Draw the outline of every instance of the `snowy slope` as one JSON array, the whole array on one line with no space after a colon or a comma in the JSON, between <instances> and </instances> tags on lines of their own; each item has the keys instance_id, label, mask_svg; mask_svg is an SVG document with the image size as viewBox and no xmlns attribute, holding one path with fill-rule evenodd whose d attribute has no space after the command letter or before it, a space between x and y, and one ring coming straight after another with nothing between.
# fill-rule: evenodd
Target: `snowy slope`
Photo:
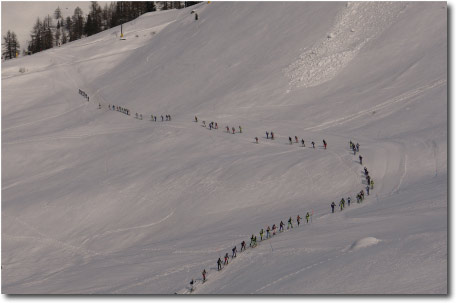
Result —
<instances>
[{"instance_id":1,"label":"snowy slope","mask_svg":"<svg viewBox=\"0 0 456 303\"><path fill-rule=\"evenodd\" d=\"M146 14L124 26L127 40L119 41L117 28L29 57L2 63L2 293L188 293L188 282L206 268L209 280L203 286L198 279L195 293L231 294L236 293L447 293L447 12L445 3L266 3L216 2L183 9ZM220 272L216 272L216 260L258 230L313 210L312 224L295 228L242 253ZM358 159L348 150L349 139L360 143L363 160L376 184L366 201L331 215L329 203L354 195L366 185ZM107 108L113 104L144 115L143 121ZM171 114L172 121L150 122L150 115ZM288 136L304 138L306 146L288 144ZM202 127L201 120L218 122L219 130ZM224 128L242 125L243 133L227 134ZM90 103L78 94L78 88L90 94ZM275 141L265 139L265 130L275 132ZM322 149L322 138L328 142L328 150ZM193 8L198 12L199 20L194 21ZM28 71L19 74L20 66Z\"/></svg>"}]
</instances>

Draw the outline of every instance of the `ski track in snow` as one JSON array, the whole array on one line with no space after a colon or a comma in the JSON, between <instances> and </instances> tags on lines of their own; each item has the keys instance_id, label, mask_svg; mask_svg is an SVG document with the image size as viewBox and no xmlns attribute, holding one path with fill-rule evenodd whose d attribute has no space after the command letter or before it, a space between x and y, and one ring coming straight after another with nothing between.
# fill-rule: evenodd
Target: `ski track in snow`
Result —
<instances>
[{"instance_id":1,"label":"ski track in snow","mask_svg":"<svg viewBox=\"0 0 456 303\"><path fill-rule=\"evenodd\" d=\"M143 225L135 226L126 228L122 228L110 230L108 230L100 234L97 234L86 240L84 242L95 239L101 237L111 234L116 233L133 230L138 229L148 228L154 226L163 222L170 218L174 213L175 211L174 209L172 212L163 218L155 222Z\"/></svg>"},{"instance_id":2,"label":"ski track in snow","mask_svg":"<svg viewBox=\"0 0 456 303\"><path fill-rule=\"evenodd\" d=\"M398 96L388 100L382 103L367 109L362 110L356 113L352 114L336 119L328 121L318 125L306 128L303 130L314 130L320 131L332 127L338 126L353 120L367 114L369 114L373 111L376 111L397 103L406 101L422 93L427 90L441 86L447 83L447 79L441 79L436 81L429 84L424 85L417 88L404 93Z\"/></svg>"}]
</instances>

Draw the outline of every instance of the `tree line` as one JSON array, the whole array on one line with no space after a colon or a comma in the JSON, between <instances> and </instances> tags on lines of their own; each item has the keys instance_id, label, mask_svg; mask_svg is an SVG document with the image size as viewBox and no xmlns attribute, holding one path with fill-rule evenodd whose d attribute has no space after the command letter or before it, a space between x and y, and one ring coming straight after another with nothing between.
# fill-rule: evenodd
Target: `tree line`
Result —
<instances>
[{"instance_id":1,"label":"tree line","mask_svg":"<svg viewBox=\"0 0 456 303\"><path fill-rule=\"evenodd\" d=\"M27 44L27 50L23 49L23 54L31 54L35 53L76 40L93 35L137 18L142 14L159 10L180 9L197 4L199 2L166 2L144 1L127 1L106 3L102 8L97 1L91 1L89 13L85 16L81 8L76 7L72 16L63 17L60 7L56 8L52 16L48 15L41 19L38 17L33 27L30 35L30 39ZM12 31L8 31L4 38L2 57L6 59L15 58L21 49L16 34Z\"/></svg>"}]
</instances>

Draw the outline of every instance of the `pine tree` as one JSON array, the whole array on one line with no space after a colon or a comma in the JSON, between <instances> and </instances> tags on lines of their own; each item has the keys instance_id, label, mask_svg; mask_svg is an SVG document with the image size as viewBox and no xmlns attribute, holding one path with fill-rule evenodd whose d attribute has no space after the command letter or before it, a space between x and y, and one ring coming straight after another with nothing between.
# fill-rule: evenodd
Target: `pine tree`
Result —
<instances>
[{"instance_id":1,"label":"pine tree","mask_svg":"<svg viewBox=\"0 0 456 303\"><path fill-rule=\"evenodd\" d=\"M58 20L62 18L62 16L61 11L59 7L58 6L54 13L54 18Z\"/></svg>"}]
</instances>

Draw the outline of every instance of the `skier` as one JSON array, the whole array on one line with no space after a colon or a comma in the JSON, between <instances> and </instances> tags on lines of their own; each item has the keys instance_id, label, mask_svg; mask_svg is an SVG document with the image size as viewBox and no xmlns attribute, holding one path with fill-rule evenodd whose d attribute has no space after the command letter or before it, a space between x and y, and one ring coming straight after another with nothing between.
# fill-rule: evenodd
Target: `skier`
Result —
<instances>
[{"instance_id":1,"label":"skier","mask_svg":"<svg viewBox=\"0 0 456 303\"><path fill-rule=\"evenodd\" d=\"M301 218L298 213L297 220L298 228L300 224L300 220Z\"/></svg>"},{"instance_id":2,"label":"skier","mask_svg":"<svg viewBox=\"0 0 456 303\"><path fill-rule=\"evenodd\" d=\"M253 247L254 239L254 235L252 234L251 238L250 247Z\"/></svg>"},{"instance_id":3,"label":"skier","mask_svg":"<svg viewBox=\"0 0 456 303\"><path fill-rule=\"evenodd\" d=\"M356 147L357 152L359 152L359 150L360 144L358 143L357 142Z\"/></svg>"},{"instance_id":4,"label":"skier","mask_svg":"<svg viewBox=\"0 0 456 303\"><path fill-rule=\"evenodd\" d=\"M360 163L362 166L362 158L363 158L360 154L359 156Z\"/></svg>"},{"instance_id":5,"label":"skier","mask_svg":"<svg viewBox=\"0 0 456 303\"><path fill-rule=\"evenodd\" d=\"M164 120L164 118L162 114L161 117L162 123Z\"/></svg>"},{"instance_id":6,"label":"skier","mask_svg":"<svg viewBox=\"0 0 456 303\"><path fill-rule=\"evenodd\" d=\"M293 227L292 222L292 218L290 217L288 221L288 224L287 229L289 229L290 225L292 229Z\"/></svg>"},{"instance_id":7,"label":"skier","mask_svg":"<svg viewBox=\"0 0 456 303\"><path fill-rule=\"evenodd\" d=\"M299 137L295 136L295 143L298 143L298 138Z\"/></svg>"},{"instance_id":8,"label":"skier","mask_svg":"<svg viewBox=\"0 0 456 303\"><path fill-rule=\"evenodd\" d=\"M353 143L350 139L349 145L351 150L352 150Z\"/></svg>"},{"instance_id":9,"label":"skier","mask_svg":"<svg viewBox=\"0 0 456 303\"><path fill-rule=\"evenodd\" d=\"M266 230L266 237L267 239L270 238L270 226L268 226Z\"/></svg>"},{"instance_id":10,"label":"skier","mask_svg":"<svg viewBox=\"0 0 456 303\"><path fill-rule=\"evenodd\" d=\"M155 120L153 119L153 115L151 115L151 121Z\"/></svg>"},{"instance_id":11,"label":"skier","mask_svg":"<svg viewBox=\"0 0 456 303\"><path fill-rule=\"evenodd\" d=\"M292 138L290 136L289 139L290 144L292 144Z\"/></svg>"},{"instance_id":12,"label":"skier","mask_svg":"<svg viewBox=\"0 0 456 303\"><path fill-rule=\"evenodd\" d=\"M315 149L315 142L313 140L311 143L314 149Z\"/></svg>"},{"instance_id":13,"label":"skier","mask_svg":"<svg viewBox=\"0 0 456 303\"><path fill-rule=\"evenodd\" d=\"M196 115L195 118L195 122L198 122L198 119Z\"/></svg>"},{"instance_id":14,"label":"skier","mask_svg":"<svg viewBox=\"0 0 456 303\"><path fill-rule=\"evenodd\" d=\"M229 133L229 127L227 126L226 125L227 133Z\"/></svg>"},{"instance_id":15,"label":"skier","mask_svg":"<svg viewBox=\"0 0 456 303\"><path fill-rule=\"evenodd\" d=\"M370 176L368 176L366 177L367 181L367 184L369 187L370 183Z\"/></svg>"},{"instance_id":16,"label":"skier","mask_svg":"<svg viewBox=\"0 0 456 303\"><path fill-rule=\"evenodd\" d=\"M343 208L343 204L342 201L339 202L340 209L342 212Z\"/></svg>"},{"instance_id":17,"label":"skier","mask_svg":"<svg viewBox=\"0 0 456 303\"><path fill-rule=\"evenodd\" d=\"M212 128L212 123L213 122L209 123L209 127L211 131Z\"/></svg>"},{"instance_id":18,"label":"skier","mask_svg":"<svg viewBox=\"0 0 456 303\"><path fill-rule=\"evenodd\" d=\"M268 131L266 131L266 135L267 139L269 139L269 135Z\"/></svg>"},{"instance_id":19,"label":"skier","mask_svg":"<svg viewBox=\"0 0 456 303\"><path fill-rule=\"evenodd\" d=\"M235 134L235 129L236 128L232 127L232 134Z\"/></svg>"},{"instance_id":20,"label":"skier","mask_svg":"<svg viewBox=\"0 0 456 303\"><path fill-rule=\"evenodd\" d=\"M372 190L374 187L374 182L372 178L370 184Z\"/></svg>"},{"instance_id":21,"label":"skier","mask_svg":"<svg viewBox=\"0 0 456 303\"><path fill-rule=\"evenodd\" d=\"M271 139L274 140L274 134L271 130Z\"/></svg>"},{"instance_id":22,"label":"skier","mask_svg":"<svg viewBox=\"0 0 456 303\"><path fill-rule=\"evenodd\" d=\"M309 223L310 214L308 211L306 214L306 223Z\"/></svg>"},{"instance_id":23,"label":"skier","mask_svg":"<svg viewBox=\"0 0 456 303\"><path fill-rule=\"evenodd\" d=\"M254 236L254 244L255 248L257 244L257 238L258 237Z\"/></svg>"},{"instance_id":24,"label":"skier","mask_svg":"<svg viewBox=\"0 0 456 303\"><path fill-rule=\"evenodd\" d=\"M359 205L360 201L360 196L358 193L356 197L357 197L357 202Z\"/></svg>"},{"instance_id":25,"label":"skier","mask_svg":"<svg viewBox=\"0 0 456 303\"><path fill-rule=\"evenodd\" d=\"M235 246L232 250L232 258L234 258L238 255L236 255L237 251L237 247Z\"/></svg>"},{"instance_id":26,"label":"skier","mask_svg":"<svg viewBox=\"0 0 456 303\"><path fill-rule=\"evenodd\" d=\"M157 116L154 116L154 122L156 122L157 118Z\"/></svg>"},{"instance_id":27,"label":"skier","mask_svg":"<svg viewBox=\"0 0 456 303\"><path fill-rule=\"evenodd\" d=\"M207 273L205 269L204 269L202 273L203 279L203 284L206 280L206 275Z\"/></svg>"},{"instance_id":28,"label":"skier","mask_svg":"<svg viewBox=\"0 0 456 303\"><path fill-rule=\"evenodd\" d=\"M340 202L342 208L341 211L345 206L345 201L343 197Z\"/></svg>"},{"instance_id":29,"label":"skier","mask_svg":"<svg viewBox=\"0 0 456 303\"><path fill-rule=\"evenodd\" d=\"M258 137L255 137L256 142L258 145Z\"/></svg>"},{"instance_id":30,"label":"skier","mask_svg":"<svg viewBox=\"0 0 456 303\"><path fill-rule=\"evenodd\" d=\"M224 258L224 265L228 265L229 256L227 252Z\"/></svg>"},{"instance_id":31,"label":"skier","mask_svg":"<svg viewBox=\"0 0 456 303\"><path fill-rule=\"evenodd\" d=\"M305 147L305 142L303 138L301 141L303 147Z\"/></svg>"},{"instance_id":32,"label":"skier","mask_svg":"<svg viewBox=\"0 0 456 303\"><path fill-rule=\"evenodd\" d=\"M222 263L220 256L217 262L218 267L218 271L220 271L222 268L221 263L222 265Z\"/></svg>"},{"instance_id":33,"label":"skier","mask_svg":"<svg viewBox=\"0 0 456 303\"><path fill-rule=\"evenodd\" d=\"M273 224L272 228L273 234L273 236L276 235L276 226L277 225Z\"/></svg>"},{"instance_id":34,"label":"skier","mask_svg":"<svg viewBox=\"0 0 456 303\"><path fill-rule=\"evenodd\" d=\"M335 203L333 202L331 203L332 213L334 213Z\"/></svg>"},{"instance_id":35,"label":"skier","mask_svg":"<svg viewBox=\"0 0 456 303\"><path fill-rule=\"evenodd\" d=\"M261 229L259 235L260 233L260 240L262 241L263 236L264 232L263 228Z\"/></svg>"},{"instance_id":36,"label":"skier","mask_svg":"<svg viewBox=\"0 0 456 303\"><path fill-rule=\"evenodd\" d=\"M239 132L242 133L242 128L243 127L239 126Z\"/></svg>"},{"instance_id":37,"label":"skier","mask_svg":"<svg viewBox=\"0 0 456 303\"><path fill-rule=\"evenodd\" d=\"M284 224L282 220L280 223L279 233L280 232L284 231L283 230L283 228Z\"/></svg>"},{"instance_id":38,"label":"skier","mask_svg":"<svg viewBox=\"0 0 456 303\"><path fill-rule=\"evenodd\" d=\"M347 199L347 203L349 207L350 206L351 198L352 197L348 197Z\"/></svg>"},{"instance_id":39,"label":"skier","mask_svg":"<svg viewBox=\"0 0 456 303\"><path fill-rule=\"evenodd\" d=\"M194 288L193 289L194 282L193 278L190 282L190 292L193 292Z\"/></svg>"},{"instance_id":40,"label":"skier","mask_svg":"<svg viewBox=\"0 0 456 303\"><path fill-rule=\"evenodd\" d=\"M138 119L138 113L135 114L136 119Z\"/></svg>"},{"instance_id":41,"label":"skier","mask_svg":"<svg viewBox=\"0 0 456 303\"><path fill-rule=\"evenodd\" d=\"M101 104L99 102L99 109L101 109Z\"/></svg>"},{"instance_id":42,"label":"skier","mask_svg":"<svg viewBox=\"0 0 456 303\"><path fill-rule=\"evenodd\" d=\"M353 144L353 148L352 149L355 156L356 154L356 149L354 145Z\"/></svg>"},{"instance_id":43,"label":"skier","mask_svg":"<svg viewBox=\"0 0 456 303\"><path fill-rule=\"evenodd\" d=\"M246 245L245 241L242 241L241 244L241 252L244 250L246 250Z\"/></svg>"},{"instance_id":44,"label":"skier","mask_svg":"<svg viewBox=\"0 0 456 303\"><path fill-rule=\"evenodd\" d=\"M368 171L366 167L364 167L364 173L366 177L368 175Z\"/></svg>"},{"instance_id":45,"label":"skier","mask_svg":"<svg viewBox=\"0 0 456 303\"><path fill-rule=\"evenodd\" d=\"M323 139L324 150L325 149L327 148L327 144L325 140Z\"/></svg>"},{"instance_id":46,"label":"skier","mask_svg":"<svg viewBox=\"0 0 456 303\"><path fill-rule=\"evenodd\" d=\"M366 187L366 192L368 196L369 194L369 190L370 188L368 184Z\"/></svg>"},{"instance_id":47,"label":"skier","mask_svg":"<svg viewBox=\"0 0 456 303\"><path fill-rule=\"evenodd\" d=\"M215 129L218 129L218 125L219 124L215 123Z\"/></svg>"}]
</instances>

